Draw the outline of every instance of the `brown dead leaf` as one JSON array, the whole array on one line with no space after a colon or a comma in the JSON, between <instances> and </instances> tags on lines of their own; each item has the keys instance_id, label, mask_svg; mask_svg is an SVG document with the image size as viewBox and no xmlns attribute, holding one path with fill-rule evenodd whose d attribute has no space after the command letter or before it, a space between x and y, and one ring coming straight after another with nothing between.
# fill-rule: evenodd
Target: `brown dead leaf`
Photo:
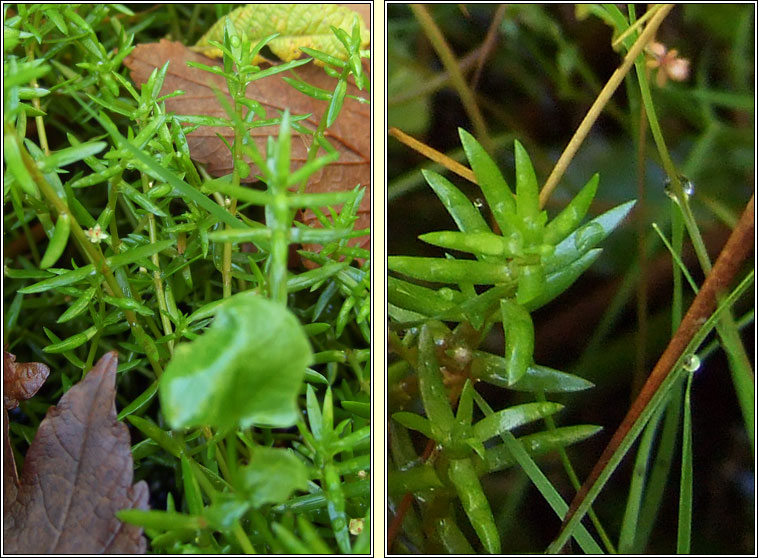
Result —
<instances>
[{"instance_id":1,"label":"brown dead leaf","mask_svg":"<svg viewBox=\"0 0 758 558\"><path fill-rule=\"evenodd\" d=\"M4 350L4 360L3 397L4 401L3 420L3 477L4 485L3 500L4 510L12 502L16 500L18 492L18 475L9 436L8 411L18 406L20 400L30 399L40 388L44 383L49 375L49 367L44 364L35 362L23 363L17 363L15 355Z\"/></svg>"},{"instance_id":2,"label":"brown dead leaf","mask_svg":"<svg viewBox=\"0 0 758 558\"><path fill-rule=\"evenodd\" d=\"M133 467L128 428L116 420L115 387L117 352L112 352L103 356L85 378L63 395L57 406L49 409L25 458L21 479L10 485L5 477L4 520L4 553L47 554L145 553L146 541L140 528L120 522L115 516L116 511L126 508L148 509L148 486L143 480L132 486ZM4 467L8 466L9 445L6 412L4 419ZM11 494L16 491L15 498L8 499L9 487Z\"/></svg>"},{"instance_id":3,"label":"brown dead leaf","mask_svg":"<svg viewBox=\"0 0 758 558\"><path fill-rule=\"evenodd\" d=\"M50 371L49 367L44 364L35 362L21 363L16 363L16 356L4 350L3 389L4 409L9 410L18 406L18 401L28 399L34 395L44 383L49 375Z\"/></svg>"},{"instance_id":4,"label":"brown dead leaf","mask_svg":"<svg viewBox=\"0 0 758 558\"><path fill-rule=\"evenodd\" d=\"M347 7L359 14L363 18L364 22L369 29L371 28L371 4L355 4L348 3L344 4L338 4Z\"/></svg>"},{"instance_id":5,"label":"brown dead leaf","mask_svg":"<svg viewBox=\"0 0 758 558\"><path fill-rule=\"evenodd\" d=\"M221 63L191 51L181 43L162 40L158 43L138 45L123 62L131 71L132 80L139 85L147 81L152 71L170 61L161 96L177 90L185 91L184 95L166 99L166 111L182 115L202 115L226 118L227 114L218 102L212 88L227 92L225 80L220 76L187 66L188 60L208 65L222 67ZM371 139L370 134L370 106L346 97L341 113L334 125L327 130L326 137L340 153L340 159L335 163L328 165L312 176L306 188L307 192L325 192L351 189L359 184L366 188L355 229L370 228ZM328 105L328 101L318 101L296 90L281 79L279 74L251 82L246 89L247 96L261 103L266 108L266 118L275 118L288 107L292 114L312 114L301 124L315 130ZM188 135L187 139L192 158L203 164L212 176L222 176L232 172L233 164L231 153L217 133L233 143L233 131L229 128L204 126ZM337 81L313 64L307 64L293 71L304 81L322 89L333 91ZM305 162L312 137L293 133L292 150L293 171ZM267 137L278 134L278 125L251 129L251 134L259 150L264 154ZM347 94L366 97L354 85L349 84ZM357 239L362 247L370 248L370 238ZM258 171L252 164L250 182ZM313 215L305 214L305 221L313 221Z\"/></svg>"}]
</instances>

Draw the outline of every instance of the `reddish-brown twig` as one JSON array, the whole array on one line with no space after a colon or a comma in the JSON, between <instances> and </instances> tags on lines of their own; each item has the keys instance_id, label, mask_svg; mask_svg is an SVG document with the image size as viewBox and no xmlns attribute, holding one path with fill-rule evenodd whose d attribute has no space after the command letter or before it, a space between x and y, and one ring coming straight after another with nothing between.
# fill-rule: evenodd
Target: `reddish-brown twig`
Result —
<instances>
[{"instance_id":1,"label":"reddish-brown twig","mask_svg":"<svg viewBox=\"0 0 758 558\"><path fill-rule=\"evenodd\" d=\"M754 232L754 195L749 201L738 223L721 252L714 266L688 310L676 332L648 378L641 391L586 480L574 498L562 524L567 524L583 501L634 424L668 375L674 370L674 366L704 322L716 309L719 295L727 289L753 248Z\"/></svg>"}]
</instances>

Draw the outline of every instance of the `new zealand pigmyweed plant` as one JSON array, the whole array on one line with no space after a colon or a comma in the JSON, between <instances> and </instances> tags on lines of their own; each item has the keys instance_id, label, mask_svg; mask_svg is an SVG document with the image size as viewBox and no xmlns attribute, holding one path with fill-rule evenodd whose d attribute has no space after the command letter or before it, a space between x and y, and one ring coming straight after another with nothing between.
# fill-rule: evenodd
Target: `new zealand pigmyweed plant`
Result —
<instances>
[{"instance_id":1,"label":"new zealand pigmyweed plant","mask_svg":"<svg viewBox=\"0 0 758 558\"><path fill-rule=\"evenodd\" d=\"M578 5L569 18L576 25L593 15L613 29L612 46L620 56L606 86L588 87L595 79L563 25L568 13L543 6L477 6L465 23L453 7L415 5L395 8L391 78L404 85L412 72L427 72L428 80L407 90L398 85L388 101L398 127L415 126L418 133L446 129L446 123L468 117L475 135L459 128L460 150L445 141L449 157L390 127L391 135L477 186L481 193L457 186L433 170L409 171L399 162L389 199L401 197L425 179L435 195L414 194L420 218L410 226L397 219L395 225L409 231L432 212L439 199L458 230L425 231L417 237L432 247L422 256L389 257L388 308L390 318L388 534L389 553L432 555L536 551L602 553L641 553L650 548L689 553L693 547L717 548L722 539L695 530L698 482L694 396L701 362L720 345L728 361L715 383L727 382L731 398L716 403L741 415L740 444L754 448L754 380L750 361L738 329L754 321L750 301L738 320L731 316L735 304L753 284L754 271L744 265L752 250L754 233L753 198L729 219L730 236L712 265L693 210L704 200L687 177L713 164L716 195L737 190L727 176L723 157L738 145L709 158L711 126L733 128L712 109L718 87L709 81L715 73L700 61L697 86L682 86L691 69L689 60L661 43L662 23L677 5L652 5L638 20L634 6ZM599 258L601 242L628 216L634 204L639 225L637 254L581 359L567 373L535 363L535 312L567 289ZM562 101L595 90L581 107L583 118L540 189L532 161L543 169L553 164L525 125L523 142L532 145L531 160L518 140L514 145L515 189L511 189L490 154L521 133L522 120L510 104L540 112L542 87L559 89ZM619 121L624 147L609 159L629 158L626 131L632 130L638 149L639 202L611 203L584 222L600 186L595 168L574 158L602 111ZM593 380L618 381L633 370L634 350L639 354L640 384L630 390L625 382L607 404L596 399L580 411L604 419L620 402L626 413L600 455L586 449L598 426L560 422L572 409L573 392L590 388L588 361L598 360ZM662 327L655 335L645 335L648 237L660 236L674 263L672 297L659 310ZM752 115L754 95L739 62L748 49L754 13L748 8L729 21L742 21L738 33L725 33L733 55L735 80L744 89L730 101ZM665 140L675 133L663 127L658 114L671 117L696 106L706 123L700 134L677 145L677 157L689 152L683 164L675 164ZM650 158L665 175L657 183L663 218L671 225L671 239L646 219L645 164ZM611 327L638 281L638 332L618 338L628 350L608 346ZM585 186L550 219L543 208L571 164ZM453 88L461 106L439 103L429 114L450 111L441 122L409 117L432 104L431 93L444 87ZM699 286L682 263L685 230L706 278ZM632 198L627 171L603 182L602 190L616 186L615 200ZM463 73L486 57L492 64L489 96L478 71L470 83ZM444 75L410 53L427 41L444 70ZM753 183L753 147L734 184ZM608 480L630 453L625 484L609 485ZM458 47L468 29L471 51L458 59L445 33ZM554 337L586 322L587 316L574 312ZM571 464L587 458L595 465L581 482ZM721 417L702 417L699 424L712 424L718 432L708 442L725 437ZM644 356L645 338L661 349L649 370ZM752 482L744 489L740 514L752 513ZM620 84L625 84L629 108L614 104ZM548 458L547 453L560 458L566 481ZM645 149L648 129L656 145L652 158ZM604 152L612 148L603 132L595 140ZM596 296L592 290L574 290L583 302ZM489 135L498 122L506 123L506 134ZM605 487L606 503L591 509ZM479 35L482 20L490 26L484 40ZM538 119L553 126L555 114ZM719 338L703 344L713 329ZM720 496L723 489L710 490L708 498ZM745 476L754 477L749 457ZM508 36L495 47L494 35ZM518 88L528 93L519 105ZM466 157L470 169L456 162Z\"/></svg>"},{"instance_id":2,"label":"new zealand pigmyweed plant","mask_svg":"<svg viewBox=\"0 0 758 558\"><path fill-rule=\"evenodd\" d=\"M427 170L423 175L460 229L427 233L419 238L447 250L471 254L475 259L447 254L445 258L390 256L388 266L392 272L421 281L446 284L436 289L390 276L388 300L392 321L391 349L404 359L393 366L390 379L391 386L411 369L416 370L424 415L402 410L393 412L390 443L393 466L390 476L390 497L397 500L407 493L428 494L435 502L437 534L447 552L461 554L475 551L459 527L454 504L458 500L479 540L477 545L493 555L501 552L502 546L493 515L479 477L517 464L528 467L534 454L580 441L599 430L593 425L565 426L514 438L510 431L524 424L547 418L563 407L546 399L546 393L585 390L592 385L581 378L534 363L534 330L530 314L566 290L602 253L597 245L622 222L634 205L632 200L582 224L598 186L599 176L593 176L564 210L548 222L547 212L540 210L538 182L524 146L515 141L515 196L494 162L472 135L460 128L461 143L494 220L492 228L475 204L445 177ZM480 380L506 390L533 393L537 401L493 410L472 386ZM479 346L492 328L502 325L506 340L501 355L481 350ZM429 451L420 459L411 443L407 429L421 432L429 441ZM594 542L584 534L581 539L585 551L595 550ZM473 421L474 401L485 417ZM457 324L451 331L444 322Z\"/></svg>"},{"instance_id":3,"label":"new zealand pigmyweed plant","mask_svg":"<svg viewBox=\"0 0 758 558\"><path fill-rule=\"evenodd\" d=\"M144 527L153 551L171 553L367 553L370 547L369 252L346 244L349 239L369 233L353 227L363 192L357 183L347 192L308 193L296 188L339 156L324 133L339 118L348 79L355 82L368 99L368 77L362 70L361 26L356 16L350 29L331 28L343 52L339 58L310 48L309 57L261 70L252 60L276 35L253 41L228 18L215 45L223 54L223 67L205 68L225 77L230 99L218 93L228 118L184 117L165 112L164 100L181 92L160 96L168 65L156 69L138 91L121 64L137 44L167 33L188 43L229 9L208 5L156 6L136 14L120 5L4 5L4 70L5 344L22 360L46 362L53 371L45 394L22 405L25 419L10 426L14 446L31 439L45 411L106 351L119 351L118 416L133 425L135 477L151 483L151 511L127 510L119 518ZM326 92L290 78L298 90L329 106L316 131L301 125L302 116L285 110L274 120L263 121L260 103L244 95L249 82L313 62L316 57L336 79L335 91ZM226 142L235 163L232 174L213 180L192 162L185 134L204 124L232 128L233 140ZM292 130L311 135L311 150L303 167L291 169ZM304 243L323 245L321 253L300 252L315 264L309 271L287 266L290 247ZM254 127L276 124L280 130L260 152L249 133ZM297 209L313 209L322 226L314 229L294 220ZM255 164L263 187L239 185L251 171L245 160ZM188 29L178 29L177 21L189 21Z\"/></svg>"}]
</instances>

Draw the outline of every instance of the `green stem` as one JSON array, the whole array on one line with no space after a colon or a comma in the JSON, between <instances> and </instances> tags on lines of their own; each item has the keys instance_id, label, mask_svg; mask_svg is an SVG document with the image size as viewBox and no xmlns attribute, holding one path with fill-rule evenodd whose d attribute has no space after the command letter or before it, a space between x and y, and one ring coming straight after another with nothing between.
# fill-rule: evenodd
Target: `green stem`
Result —
<instances>
[{"instance_id":1,"label":"green stem","mask_svg":"<svg viewBox=\"0 0 758 558\"><path fill-rule=\"evenodd\" d=\"M49 145L47 139L43 116L39 115L35 117L35 122L37 129L40 145L46 155L50 155ZM27 60L35 60L34 43L30 42L27 48ZM33 106L37 111L42 111L41 104L38 97L33 97L31 100ZM38 88L38 80L35 78L30 81L31 88Z\"/></svg>"},{"instance_id":2,"label":"green stem","mask_svg":"<svg viewBox=\"0 0 758 558\"><path fill-rule=\"evenodd\" d=\"M164 334L168 336L173 333L171 321L168 316L168 309L165 296L160 268L160 257L157 253L152 256L152 261L157 269L153 273L153 282L155 290L155 294L160 312L160 316ZM154 214L148 214L148 231L151 244L157 243L158 238ZM152 186L146 175L142 174L143 188L146 194ZM167 345L170 353L173 357L173 351L174 345L173 341L168 341Z\"/></svg>"},{"instance_id":3,"label":"green stem","mask_svg":"<svg viewBox=\"0 0 758 558\"><path fill-rule=\"evenodd\" d=\"M710 273L712 266L704 243L688 201L688 196L684 193L680 178L669 153L657 117L645 71L644 61L640 60L637 64L637 71L643 102L645 106L651 130L664 168L669 178L677 204L701 266L706 275ZM729 361L732 378L748 436L754 449L755 446L754 429L754 413L755 398L754 374L747 354L739 336L731 311L725 311L716 327L717 332L722 341Z\"/></svg>"},{"instance_id":4,"label":"green stem","mask_svg":"<svg viewBox=\"0 0 758 558\"><path fill-rule=\"evenodd\" d=\"M239 544L245 554L256 554L256 551L250 540L247 536L240 524L238 520L235 521L232 529L233 533Z\"/></svg>"}]
</instances>

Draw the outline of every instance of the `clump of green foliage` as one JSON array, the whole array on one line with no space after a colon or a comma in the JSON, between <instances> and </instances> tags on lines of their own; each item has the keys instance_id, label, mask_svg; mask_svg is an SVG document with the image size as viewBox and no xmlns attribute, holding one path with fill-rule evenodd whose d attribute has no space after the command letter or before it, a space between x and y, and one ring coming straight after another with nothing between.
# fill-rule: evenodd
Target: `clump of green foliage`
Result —
<instances>
[{"instance_id":1,"label":"clump of green foliage","mask_svg":"<svg viewBox=\"0 0 758 558\"><path fill-rule=\"evenodd\" d=\"M710 444L728 444L722 424L731 424L742 475L753 476L752 461L738 456L754 445L754 381L739 329L753 324L754 307L745 294L755 279L751 269L741 271L712 314L699 318L697 330L647 401L635 400L657 358L676 337L682 316L699 288L683 261L687 239L705 276L713 270L703 232L735 227L753 184L751 117L754 111L750 56L754 8L736 7L718 19L704 6L652 5L642 19L633 6L589 4L572 7L525 5L489 6L389 6L389 123L445 152L422 168L407 147L390 139L388 198L390 254L388 288L390 323L389 410L389 476L390 552L422 554L452 553L565 552L569 543L588 553L688 552L696 548L751 547L752 489L739 485L740 503L728 512L744 526L745 541L718 537L724 506L705 509L712 492L699 480L710 473L697 459L714 459ZM654 261L673 260L672 290L654 304L646 286ZM567 450L567 446L590 437L597 429L574 421L616 426L618 412L628 407L638 414L627 430L608 431ZM637 238L621 230L607 239L602 259L596 246L631 210L629 198L639 199L628 223L637 222ZM697 382L720 386L731 373L726 391L715 394L716 419L705 410ZM469 163L477 185L455 185L439 173L444 168L465 176L449 159ZM548 341L554 351L539 350L533 323L562 326ZM719 347L727 358L722 370L697 371ZM557 474L555 461L531 457L554 450L566 475ZM514 169L516 189L511 192L498 169ZM603 435L613 434L614 446L599 459ZM717 492L725 499L739 481L736 474ZM547 355L561 372L534 363L537 354ZM577 286L561 298L566 304L546 304L577 280ZM583 215L600 207L600 216L581 226ZM590 471L592 483L580 481L573 468ZM592 315L582 313L594 298L602 308ZM538 199L535 175L548 177ZM599 290L618 276L612 296ZM601 75L617 79L613 95ZM698 448L697 428L710 446ZM457 127L468 121L476 138ZM561 407L571 426L561 426ZM515 439L511 429L529 427ZM717 525L709 533L695 525ZM714 328L719 338L705 343Z\"/></svg>"},{"instance_id":2,"label":"clump of green foliage","mask_svg":"<svg viewBox=\"0 0 758 558\"><path fill-rule=\"evenodd\" d=\"M218 47L223 53L223 73L232 99L225 124L235 131L229 146L236 162L245 157L257 164L264 189L239 186L249 169L236 164L232 175L213 180L192 162L182 118L166 113L160 93L167 67L157 69L137 92L121 63L137 44L169 32L188 43L231 8L222 6L159 6L136 13L122 5L4 5L4 195L6 243L19 246L5 259L5 343L22 360L46 362L53 371L42 394L22 405L22 420L10 426L13 445L29 443L46 410L108 350L119 350L118 416L133 425L135 478L149 480L152 511L124 510L120 519L143 526L156 552L368 553L370 538L370 254L347 245L347 240L369 232L353 230L363 190L309 195L288 189L339 157L323 135L339 116L349 78L367 92L359 27L333 30L344 49L343 60L310 49L310 58L276 66L278 73L320 57L338 84L328 95L300 83L298 89L330 105L317 131L306 130L288 110L276 119L280 132L261 153L249 136L261 113L244 93L248 84L264 74L251 60L275 35L253 43L227 19ZM291 130L313 134L313 149L304 167L290 170ZM320 266L308 271L287 268L290 246L303 243L324 244L322 254L300 252ZM317 210L324 228L311 229L294 220L297 208ZM190 21L186 35L176 25L179 20ZM242 242L254 244L255 252L241 251ZM328 206L330 219L318 210Z\"/></svg>"},{"instance_id":3,"label":"clump of green foliage","mask_svg":"<svg viewBox=\"0 0 758 558\"><path fill-rule=\"evenodd\" d=\"M470 133L460 129L462 145L500 233L494 233L478 209L454 184L435 172L423 171L426 179L461 230L422 234L421 240L443 248L472 254L476 260L456 258L451 251L445 258L390 256L389 270L419 280L447 285L436 290L391 276L388 297L393 324L392 349L404 359L393 365L389 385L401 385L401 378L415 368L425 416L400 410L394 413L391 443L394 468L390 472L390 493L394 498L407 493L433 492L436 532L446 552L457 554L474 552L455 519L455 502L460 502L484 550L498 555L502 550L499 532L479 477L515 465L532 465L531 454L577 442L597 432L596 426L584 425L548 429L516 440L510 431L526 423L548 418L564 406L546 400L545 392L568 392L590 388L592 383L534 362L534 328L530 314L566 290L596 259L602 251L596 247L628 214L634 202L625 203L581 226L598 186L599 177L595 175L563 211L548 223L547 212L540 210L538 183L529 157L519 142L515 143L516 177L515 196L492 159ZM480 381L515 391L532 393L539 400L493 411L472 385ZM420 460L405 429L420 431L436 446L434 460ZM505 336L504 357L481 350L480 345L495 325L502 324ZM598 548L585 532L580 538L584 551L595 552ZM551 484L542 482L548 498L563 502ZM474 401L485 417L473 423ZM451 332L442 321L459 323ZM491 439L499 437L503 443L485 446ZM490 287L477 292L475 285ZM458 403L454 414L450 400Z\"/></svg>"}]
</instances>

